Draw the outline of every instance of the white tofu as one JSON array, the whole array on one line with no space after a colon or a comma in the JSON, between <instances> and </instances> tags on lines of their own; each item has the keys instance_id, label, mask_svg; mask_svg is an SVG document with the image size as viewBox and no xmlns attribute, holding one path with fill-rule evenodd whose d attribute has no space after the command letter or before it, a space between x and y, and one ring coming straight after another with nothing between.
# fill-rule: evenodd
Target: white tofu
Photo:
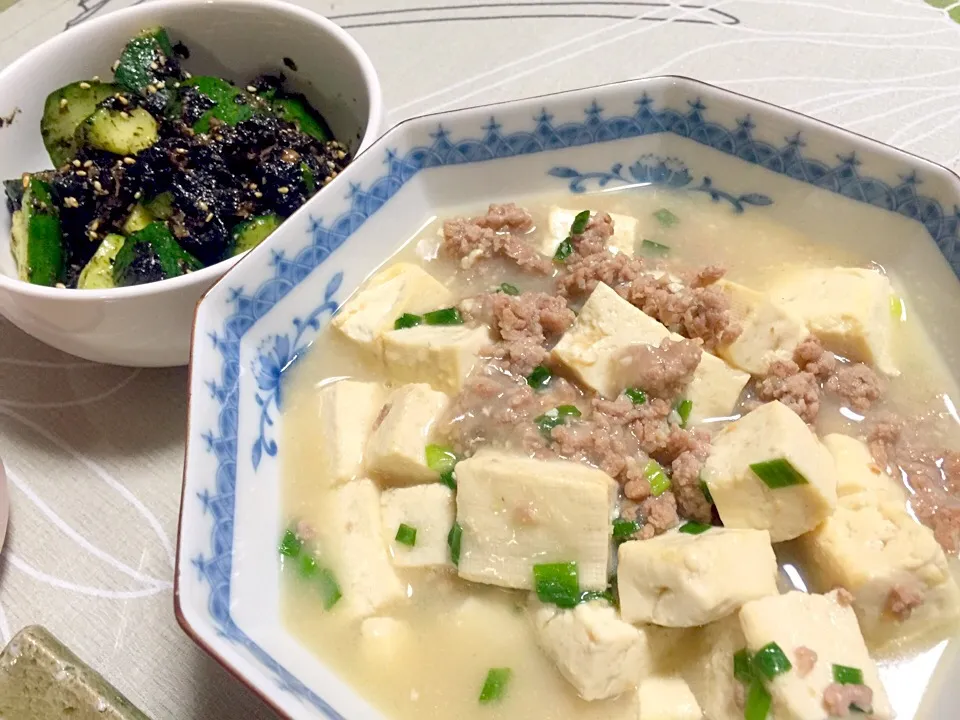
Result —
<instances>
[{"instance_id":1,"label":"white tofu","mask_svg":"<svg viewBox=\"0 0 960 720\"><path fill-rule=\"evenodd\" d=\"M487 327L443 326L422 325L413 328L388 331L382 335L384 364L387 373L391 380L403 383L427 383L436 390L452 394L459 393L466 377L477 363L481 349L493 343L493 337Z\"/></svg>"},{"instance_id":2,"label":"white tofu","mask_svg":"<svg viewBox=\"0 0 960 720\"><path fill-rule=\"evenodd\" d=\"M695 660L689 660L683 664L683 674L708 720L744 720L744 710L737 700L742 686L733 674L734 654L747 646L741 628L738 614L734 614L700 629L695 644Z\"/></svg>"},{"instance_id":3,"label":"white tofu","mask_svg":"<svg viewBox=\"0 0 960 720\"><path fill-rule=\"evenodd\" d=\"M771 291L772 297L785 309L803 320L812 334L816 336L830 349L850 359L873 365L887 375L899 375L894 358L893 347L894 318L890 301L893 291L888 278L874 269L838 268L799 271L776 285Z\"/></svg>"},{"instance_id":4,"label":"white tofu","mask_svg":"<svg viewBox=\"0 0 960 720\"><path fill-rule=\"evenodd\" d=\"M681 677L650 676L642 681L638 690L638 720L702 720L703 712L690 688Z\"/></svg>"},{"instance_id":5,"label":"white tofu","mask_svg":"<svg viewBox=\"0 0 960 720\"><path fill-rule=\"evenodd\" d=\"M648 540L627 542L620 545L617 576L622 617L630 623L648 623L670 627L691 627L705 625L737 611L745 602L777 593L777 563L767 531L714 528L701 534L667 533Z\"/></svg>"},{"instance_id":6,"label":"white tofu","mask_svg":"<svg viewBox=\"0 0 960 720\"><path fill-rule=\"evenodd\" d=\"M769 597L747 603L740 611L740 623L750 651L754 652L774 641L794 665L792 669L779 675L768 683L777 720L826 720L830 717L823 703L824 690L834 682L831 668L834 664L861 669L865 683L873 692L872 718L879 720L892 720L894 715L874 662L869 655L852 608L838 602L835 592L827 595L813 595L794 591L782 595ZM817 658L812 670L804 677L800 677L795 656L796 650L801 647L812 650Z\"/></svg>"},{"instance_id":7,"label":"white tofu","mask_svg":"<svg viewBox=\"0 0 960 720\"><path fill-rule=\"evenodd\" d=\"M390 484L400 486L434 482L439 479L439 474L429 468L426 462L425 448L429 444L434 427L449 405L449 397L425 384L409 384L394 390L387 398L388 409L382 421L370 436L366 450L367 470Z\"/></svg>"},{"instance_id":8,"label":"white tofu","mask_svg":"<svg viewBox=\"0 0 960 720\"><path fill-rule=\"evenodd\" d=\"M721 430L714 439L702 473L724 525L730 528L768 529L773 543L789 540L813 529L830 515L837 503L835 465L832 456L799 416L780 402L776 401L761 406ZM771 489L751 470L751 464L784 458L807 479L807 483Z\"/></svg>"},{"instance_id":9,"label":"white tofu","mask_svg":"<svg viewBox=\"0 0 960 720\"><path fill-rule=\"evenodd\" d=\"M376 661L393 661L402 655L405 646L410 640L412 636L411 630L407 624L390 617L370 617L363 620L360 625L361 651L364 657Z\"/></svg>"},{"instance_id":10,"label":"white tofu","mask_svg":"<svg viewBox=\"0 0 960 720\"><path fill-rule=\"evenodd\" d=\"M386 398L386 389L378 383L372 383L343 380L325 386L320 392L320 430L318 438L322 463L320 471L328 484L341 484L350 480L357 479L364 475L363 459L366 445L376 419Z\"/></svg>"},{"instance_id":11,"label":"white tofu","mask_svg":"<svg viewBox=\"0 0 960 720\"><path fill-rule=\"evenodd\" d=\"M382 351L381 336L392 329L398 316L408 312L417 314L450 306L453 302L453 295L446 287L418 266L410 263L395 263L380 271L367 281L363 287L342 306L332 320L332 325L349 339L379 357Z\"/></svg>"},{"instance_id":12,"label":"white tofu","mask_svg":"<svg viewBox=\"0 0 960 720\"><path fill-rule=\"evenodd\" d=\"M389 605L406 599L405 586L400 580L391 563L381 529L380 491L372 480L362 479L348 482L332 491L330 527L325 529L326 537L331 539L327 545L335 555L335 571L343 597L334 609L354 617L370 617Z\"/></svg>"},{"instance_id":13,"label":"white tofu","mask_svg":"<svg viewBox=\"0 0 960 720\"><path fill-rule=\"evenodd\" d=\"M730 300L732 309L740 321L742 332L735 341L718 350L718 354L730 364L753 375L762 375L767 371L771 363L778 360L791 360L797 347L809 334L803 321L770 299L767 295L730 281L720 280L717 284Z\"/></svg>"},{"instance_id":14,"label":"white tofu","mask_svg":"<svg viewBox=\"0 0 960 720\"><path fill-rule=\"evenodd\" d=\"M384 536L389 545L394 565L400 567L425 567L450 566L450 559L447 538L455 519L455 503L453 490L439 483L387 490L381 495L381 505ZM416 532L415 543L412 547L396 541L397 529L402 524L414 528Z\"/></svg>"},{"instance_id":15,"label":"white tofu","mask_svg":"<svg viewBox=\"0 0 960 720\"><path fill-rule=\"evenodd\" d=\"M673 334L663 325L626 301L607 285L600 283L588 298L575 322L561 338L553 351L554 359L565 366L580 382L608 398L615 398L624 388L618 377L616 357L627 347L638 343L657 346L666 338L680 339L679 335ZM749 378L748 374L728 367L722 360L705 352L690 384L683 395L694 404L688 422L696 423L712 417L725 417L731 414Z\"/></svg>"},{"instance_id":16,"label":"white tofu","mask_svg":"<svg viewBox=\"0 0 960 720\"><path fill-rule=\"evenodd\" d=\"M841 434L829 434L821 440L833 457L836 467L837 493L840 504L844 504L845 498L866 494L875 500L883 499L895 502L906 503L906 494L903 485L892 478L876 464L866 444L855 438Z\"/></svg>"},{"instance_id":17,"label":"white tofu","mask_svg":"<svg viewBox=\"0 0 960 720\"><path fill-rule=\"evenodd\" d=\"M457 520L462 528L461 552L458 570L461 578L471 581L530 590L533 586L533 567L537 564L577 561L580 587L585 590L606 589L610 556L611 519L616 509L618 483L601 471L572 461L540 460L497 451L482 450L475 455L457 464Z\"/></svg>"},{"instance_id":18,"label":"white tofu","mask_svg":"<svg viewBox=\"0 0 960 720\"><path fill-rule=\"evenodd\" d=\"M893 641L908 642L927 638L936 631L955 624L960 616L960 590L952 576L945 555L930 529L917 522L906 510L903 501L891 501L863 493L842 498L836 512L816 529L799 539L806 561L805 568L822 588L843 587L854 595L853 605L864 637L876 647ZM922 604L905 613L895 614L890 603L902 598L919 599Z\"/></svg>"},{"instance_id":19,"label":"white tofu","mask_svg":"<svg viewBox=\"0 0 960 720\"><path fill-rule=\"evenodd\" d=\"M555 254L557 248L562 241L570 235L570 228L579 211L554 206L549 210L548 229L541 242L540 252L551 257ZM610 213L611 218L614 224L614 234L609 238L608 248L614 253L623 253L630 257L634 257L637 240L638 220L634 217Z\"/></svg>"},{"instance_id":20,"label":"white tofu","mask_svg":"<svg viewBox=\"0 0 960 720\"><path fill-rule=\"evenodd\" d=\"M644 631L621 620L615 609L604 601L594 601L581 604L571 609L561 609L554 605L540 603L532 593L529 610L538 644L568 682L573 685L583 699L590 701L615 697L635 688L648 671L653 661Z\"/></svg>"}]
</instances>

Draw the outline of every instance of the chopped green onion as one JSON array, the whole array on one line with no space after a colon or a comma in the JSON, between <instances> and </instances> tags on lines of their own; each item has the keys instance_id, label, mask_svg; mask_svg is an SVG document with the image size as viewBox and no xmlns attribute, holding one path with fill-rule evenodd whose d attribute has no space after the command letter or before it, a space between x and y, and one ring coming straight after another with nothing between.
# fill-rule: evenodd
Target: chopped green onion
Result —
<instances>
[{"instance_id":1,"label":"chopped green onion","mask_svg":"<svg viewBox=\"0 0 960 720\"><path fill-rule=\"evenodd\" d=\"M688 521L679 527L678 532L694 535L698 535L703 533L710 529L712 526L708 524L695 521Z\"/></svg>"},{"instance_id":2,"label":"chopped green onion","mask_svg":"<svg viewBox=\"0 0 960 720\"><path fill-rule=\"evenodd\" d=\"M736 679L745 685L749 685L754 680L754 674L752 669L750 653L745 647L735 653L733 657L733 672Z\"/></svg>"},{"instance_id":3,"label":"chopped green onion","mask_svg":"<svg viewBox=\"0 0 960 720\"><path fill-rule=\"evenodd\" d=\"M324 610L329 610L342 598L342 592L333 574L329 569L324 568L319 571L318 578L318 584L321 595Z\"/></svg>"},{"instance_id":4,"label":"chopped green onion","mask_svg":"<svg viewBox=\"0 0 960 720\"><path fill-rule=\"evenodd\" d=\"M625 520L621 518L613 521L612 530L612 536L615 541L625 541L634 535L642 526L640 522Z\"/></svg>"},{"instance_id":5,"label":"chopped green onion","mask_svg":"<svg viewBox=\"0 0 960 720\"><path fill-rule=\"evenodd\" d=\"M863 673L861 669L842 665L832 664L832 671L834 682L843 685L863 685Z\"/></svg>"},{"instance_id":6,"label":"chopped green onion","mask_svg":"<svg viewBox=\"0 0 960 720\"><path fill-rule=\"evenodd\" d=\"M500 285L499 290L503 293L507 295L513 296L517 296L520 294L520 290L515 286L509 283L504 282Z\"/></svg>"},{"instance_id":7,"label":"chopped green onion","mask_svg":"<svg viewBox=\"0 0 960 720\"><path fill-rule=\"evenodd\" d=\"M751 464L750 468L770 489L779 489L797 485L808 484L808 481L785 457Z\"/></svg>"},{"instance_id":8,"label":"chopped green onion","mask_svg":"<svg viewBox=\"0 0 960 720\"><path fill-rule=\"evenodd\" d=\"M394 330L408 329L422 324L423 318L418 315L407 313L405 313L396 319L394 326Z\"/></svg>"},{"instance_id":9,"label":"chopped green onion","mask_svg":"<svg viewBox=\"0 0 960 720\"><path fill-rule=\"evenodd\" d=\"M557 247L553 259L556 262L563 263L573 252L573 247L571 239L568 237L561 242Z\"/></svg>"},{"instance_id":10,"label":"chopped green onion","mask_svg":"<svg viewBox=\"0 0 960 720\"><path fill-rule=\"evenodd\" d=\"M312 170L306 164L301 162L300 166L302 179L308 192L312 194L316 188L315 176Z\"/></svg>"},{"instance_id":11,"label":"chopped green onion","mask_svg":"<svg viewBox=\"0 0 960 720\"><path fill-rule=\"evenodd\" d=\"M450 448L435 444L428 444L425 449L426 463L429 468L434 471L441 474L448 471L452 471L457 462L457 457Z\"/></svg>"},{"instance_id":12,"label":"chopped green onion","mask_svg":"<svg viewBox=\"0 0 960 720\"><path fill-rule=\"evenodd\" d=\"M702 492L705 498L711 505L715 504L708 486L706 482L701 478L699 481L699 485Z\"/></svg>"},{"instance_id":13,"label":"chopped green onion","mask_svg":"<svg viewBox=\"0 0 960 720\"><path fill-rule=\"evenodd\" d=\"M612 605L616 605L612 591L609 589L602 591L585 591L580 594L579 602L582 603L589 602L595 600L604 600Z\"/></svg>"},{"instance_id":14,"label":"chopped green onion","mask_svg":"<svg viewBox=\"0 0 960 720\"><path fill-rule=\"evenodd\" d=\"M511 668L494 668L489 670L482 688L479 698L480 704L487 704L501 699L505 693L512 674Z\"/></svg>"},{"instance_id":15,"label":"chopped green onion","mask_svg":"<svg viewBox=\"0 0 960 720\"><path fill-rule=\"evenodd\" d=\"M296 558L299 554L302 548L302 542L297 536L293 530L287 530L284 535L278 549L281 555L292 558Z\"/></svg>"},{"instance_id":16,"label":"chopped green onion","mask_svg":"<svg viewBox=\"0 0 960 720\"><path fill-rule=\"evenodd\" d=\"M451 490L456 491L457 487L455 473L452 469L448 471L442 472L440 474L440 482Z\"/></svg>"},{"instance_id":17,"label":"chopped green onion","mask_svg":"<svg viewBox=\"0 0 960 720\"><path fill-rule=\"evenodd\" d=\"M549 439L552 429L560 425L564 424L568 417L581 417L581 412L575 405L560 405L535 418L534 422L538 425L542 434Z\"/></svg>"},{"instance_id":18,"label":"chopped green onion","mask_svg":"<svg viewBox=\"0 0 960 720\"><path fill-rule=\"evenodd\" d=\"M429 325L460 325L464 322L460 313L456 307L449 307L425 313L423 317L424 322Z\"/></svg>"},{"instance_id":19,"label":"chopped green onion","mask_svg":"<svg viewBox=\"0 0 960 720\"><path fill-rule=\"evenodd\" d=\"M398 527L395 538L396 542L412 547L416 544L417 529L408 525L401 523Z\"/></svg>"},{"instance_id":20,"label":"chopped green onion","mask_svg":"<svg viewBox=\"0 0 960 720\"><path fill-rule=\"evenodd\" d=\"M550 369L545 366L541 365L535 368L526 379L529 386L535 389L544 389L552 378L552 373Z\"/></svg>"},{"instance_id":21,"label":"chopped green onion","mask_svg":"<svg viewBox=\"0 0 960 720\"><path fill-rule=\"evenodd\" d=\"M686 399L684 399L677 404L676 409L681 421L680 426L682 428L686 428L691 413L693 408L693 401Z\"/></svg>"},{"instance_id":22,"label":"chopped green onion","mask_svg":"<svg viewBox=\"0 0 960 720\"><path fill-rule=\"evenodd\" d=\"M641 252L647 255L655 255L660 256L668 254L670 250L670 246L649 240L644 239L641 244Z\"/></svg>"},{"instance_id":23,"label":"chopped green onion","mask_svg":"<svg viewBox=\"0 0 960 720\"><path fill-rule=\"evenodd\" d=\"M650 459L645 467L643 473L650 483L652 496L659 496L671 488L671 480L666 474L662 466L657 461Z\"/></svg>"},{"instance_id":24,"label":"chopped green onion","mask_svg":"<svg viewBox=\"0 0 960 720\"><path fill-rule=\"evenodd\" d=\"M669 210L665 208L662 208L653 213L662 227L670 227L678 223L679 223L679 218Z\"/></svg>"},{"instance_id":25,"label":"chopped green onion","mask_svg":"<svg viewBox=\"0 0 960 720\"><path fill-rule=\"evenodd\" d=\"M772 698L769 692L759 679L754 679L750 685L744 709L744 720L766 720L772 703Z\"/></svg>"},{"instance_id":26,"label":"chopped green onion","mask_svg":"<svg viewBox=\"0 0 960 720\"><path fill-rule=\"evenodd\" d=\"M645 392L641 389L632 387L625 390L624 393L631 402L635 405L642 405L646 403L647 397Z\"/></svg>"},{"instance_id":27,"label":"chopped green onion","mask_svg":"<svg viewBox=\"0 0 960 720\"><path fill-rule=\"evenodd\" d=\"M579 235L584 232L589 221L591 214L591 210L583 210L576 215L570 227L570 236Z\"/></svg>"},{"instance_id":28,"label":"chopped green onion","mask_svg":"<svg viewBox=\"0 0 960 720\"><path fill-rule=\"evenodd\" d=\"M898 321L905 319L905 306L902 298L893 294L890 298L890 308L893 319Z\"/></svg>"},{"instance_id":29,"label":"chopped green onion","mask_svg":"<svg viewBox=\"0 0 960 720\"><path fill-rule=\"evenodd\" d=\"M450 551L452 561L455 567L459 565L463 530L459 523L455 522L449 531L447 540Z\"/></svg>"},{"instance_id":30,"label":"chopped green onion","mask_svg":"<svg viewBox=\"0 0 960 720\"><path fill-rule=\"evenodd\" d=\"M758 672L758 677L762 675L768 680L772 680L778 676L792 669L792 665L778 644L774 642L770 642L755 653L752 660L752 666Z\"/></svg>"},{"instance_id":31,"label":"chopped green onion","mask_svg":"<svg viewBox=\"0 0 960 720\"><path fill-rule=\"evenodd\" d=\"M576 562L563 563L537 564L533 566L534 587L538 597L542 602L554 604L561 608L573 608L578 604L581 595L578 578L578 570Z\"/></svg>"},{"instance_id":32,"label":"chopped green onion","mask_svg":"<svg viewBox=\"0 0 960 720\"><path fill-rule=\"evenodd\" d=\"M314 556L308 553L300 555L299 559L298 572L303 579L311 579L319 572L319 567Z\"/></svg>"}]
</instances>

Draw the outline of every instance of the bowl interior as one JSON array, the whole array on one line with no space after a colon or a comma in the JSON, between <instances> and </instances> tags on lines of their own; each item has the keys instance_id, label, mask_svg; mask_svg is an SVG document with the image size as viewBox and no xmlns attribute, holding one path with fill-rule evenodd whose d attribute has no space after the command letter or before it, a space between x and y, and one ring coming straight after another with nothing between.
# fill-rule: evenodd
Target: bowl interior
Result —
<instances>
[{"instance_id":1,"label":"bowl interior","mask_svg":"<svg viewBox=\"0 0 960 720\"><path fill-rule=\"evenodd\" d=\"M298 8L279 2L153 2L101 17L55 37L0 72L0 115L6 116L18 109L12 123L0 129L0 179L17 178L24 172L48 169L52 166L38 130L46 94L66 84L95 76L112 78L111 67L127 40L145 27L166 25L172 40L185 43L191 54L184 67L194 74L213 74L242 84L265 72L284 72L292 89L303 93L326 118L336 137L357 150L366 132L372 104L377 104L361 61L331 23ZM9 249L9 212L0 212L0 272L15 277L16 271ZM295 72L283 60L288 59L297 68Z\"/></svg>"},{"instance_id":2,"label":"bowl interior","mask_svg":"<svg viewBox=\"0 0 960 720\"><path fill-rule=\"evenodd\" d=\"M430 219L447 208L522 198L533 193L576 193L652 184L697 191L731 213L762 213L825 244L856 245L892 272L914 301L914 309L935 339L945 337L960 306L955 250L960 182L943 168L790 113L686 80L664 77L409 121L393 130L347 170L307 211L237 265L201 302L195 334L190 419L177 574L179 618L188 632L290 717L381 717L364 700L287 633L280 618L277 540L281 533L279 479L284 455L281 405L284 370L310 345L335 310L367 276ZM937 342L948 364L960 359L956 341Z\"/></svg>"}]
</instances>

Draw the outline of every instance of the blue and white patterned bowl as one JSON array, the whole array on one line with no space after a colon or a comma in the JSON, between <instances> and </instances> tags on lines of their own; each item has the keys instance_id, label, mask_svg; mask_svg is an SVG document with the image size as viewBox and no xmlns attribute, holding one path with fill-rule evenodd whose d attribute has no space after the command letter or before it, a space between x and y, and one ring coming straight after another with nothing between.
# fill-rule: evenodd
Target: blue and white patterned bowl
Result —
<instances>
[{"instance_id":1,"label":"blue and white patterned bowl","mask_svg":"<svg viewBox=\"0 0 960 720\"><path fill-rule=\"evenodd\" d=\"M441 208L513 198L533 192L579 192L617 186L660 184L706 193L735 213L768 212L784 223L843 241L830 223L840 217L861 236L877 235L875 261L897 269L898 279L910 289L914 308L937 338L960 314L960 179L942 167L800 115L691 80L669 77L629 82L414 119L397 126L367 150L318 197L228 273L200 302L193 335L190 413L176 575L176 612L181 625L197 642L282 713L295 718L376 718L382 716L286 632L280 621L279 570L276 542L282 531L279 508L281 386L284 370L308 347L339 306L368 275ZM957 700L943 699L944 714Z\"/></svg>"}]
</instances>

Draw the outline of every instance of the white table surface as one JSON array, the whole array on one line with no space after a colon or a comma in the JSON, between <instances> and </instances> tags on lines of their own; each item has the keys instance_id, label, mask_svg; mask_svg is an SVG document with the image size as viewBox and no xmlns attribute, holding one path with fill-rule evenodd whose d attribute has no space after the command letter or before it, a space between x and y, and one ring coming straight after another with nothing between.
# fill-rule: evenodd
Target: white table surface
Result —
<instances>
[{"instance_id":1,"label":"white table surface","mask_svg":"<svg viewBox=\"0 0 960 720\"><path fill-rule=\"evenodd\" d=\"M575 2L416 0L417 11L401 0L308 0L298 3L337 19L366 47L381 75L391 124L413 115L648 75L683 74L793 108L958 168L960 160L960 2L939 0L675 0ZM38 622L48 627L153 718L217 720L270 717L264 706L193 645L174 622L171 584L185 427L186 370L132 370L93 365L45 348L0 319L0 453L7 466L12 502L10 531L0 561L0 634L5 642L19 627ZM69 24L127 5L126 0L0 0L0 67Z\"/></svg>"}]
</instances>

